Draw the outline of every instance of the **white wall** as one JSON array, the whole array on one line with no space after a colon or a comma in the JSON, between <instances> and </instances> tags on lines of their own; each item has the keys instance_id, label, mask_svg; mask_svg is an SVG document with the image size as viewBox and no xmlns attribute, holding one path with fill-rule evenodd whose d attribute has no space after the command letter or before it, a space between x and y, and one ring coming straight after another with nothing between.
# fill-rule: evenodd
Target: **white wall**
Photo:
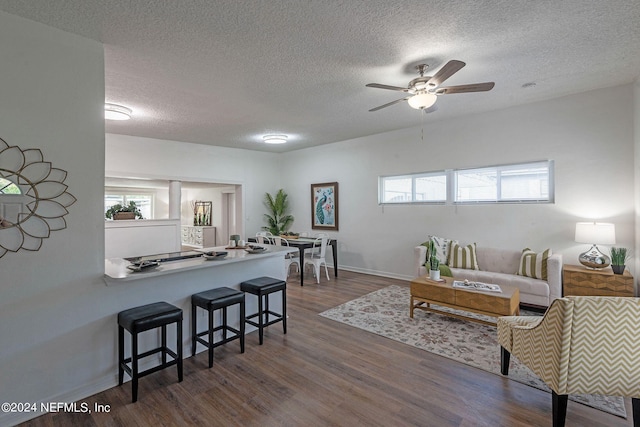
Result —
<instances>
[{"instance_id":1,"label":"white wall","mask_svg":"<svg viewBox=\"0 0 640 427\"><path fill-rule=\"evenodd\" d=\"M21 251L6 254L0 261L0 402L27 402L86 396L86 390L107 373L113 374L113 352L104 353L101 342L113 329L113 305L103 302L106 289L101 279L104 268L104 222L103 218L104 160L104 72L103 49L101 44L4 13L0 11L0 56L2 63L0 77L0 136L12 146L41 149L45 160L68 172L65 184L78 201L69 207L66 230L52 231L38 252ZM0 413L0 425L12 425L17 414Z\"/></svg>"},{"instance_id":2,"label":"white wall","mask_svg":"<svg viewBox=\"0 0 640 427\"><path fill-rule=\"evenodd\" d=\"M433 234L494 247L520 249L527 247L538 250L548 247L565 255L565 263L577 264L577 255L587 247L573 242L575 222L591 218L615 223L618 245L634 248L634 226L633 99L631 85L594 91L514 108L425 125L423 142L420 127L391 132L283 154L282 159L288 166L282 176L296 220L292 230L310 229L310 183L339 181L339 231L333 234L340 242L339 263L346 268L408 278L412 275L412 248ZM552 158L555 162L555 204L526 204L454 206L417 205L379 206L377 202L377 177L383 175L533 161ZM447 108L443 98L441 108Z\"/></svg>"},{"instance_id":3,"label":"white wall","mask_svg":"<svg viewBox=\"0 0 640 427\"><path fill-rule=\"evenodd\" d=\"M279 188L280 176L278 172L279 155L277 154L179 142L112 134L106 134L106 171L107 176L142 178L152 178L171 179L194 182L208 182L222 184L236 184L243 185L242 204L244 212L244 232L240 231L246 237L252 236L264 226L263 215L266 211L262 201L266 191L272 193ZM192 197L183 189L182 201L184 206Z\"/></svg>"}]
</instances>

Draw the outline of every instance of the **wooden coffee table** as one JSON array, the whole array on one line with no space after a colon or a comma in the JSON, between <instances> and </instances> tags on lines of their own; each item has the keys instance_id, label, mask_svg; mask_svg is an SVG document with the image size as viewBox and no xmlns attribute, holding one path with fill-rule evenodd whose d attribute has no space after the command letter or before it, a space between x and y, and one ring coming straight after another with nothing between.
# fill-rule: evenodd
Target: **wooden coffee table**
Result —
<instances>
[{"instance_id":1,"label":"wooden coffee table","mask_svg":"<svg viewBox=\"0 0 640 427\"><path fill-rule=\"evenodd\" d=\"M431 307L432 304L494 317L519 315L519 289L514 286L500 285L502 293L495 292L479 291L453 287L454 278L446 277L444 282L431 281L427 276L422 276L411 281L410 317L412 318L416 308L445 315L496 326L496 323L470 317L442 311Z\"/></svg>"}]
</instances>

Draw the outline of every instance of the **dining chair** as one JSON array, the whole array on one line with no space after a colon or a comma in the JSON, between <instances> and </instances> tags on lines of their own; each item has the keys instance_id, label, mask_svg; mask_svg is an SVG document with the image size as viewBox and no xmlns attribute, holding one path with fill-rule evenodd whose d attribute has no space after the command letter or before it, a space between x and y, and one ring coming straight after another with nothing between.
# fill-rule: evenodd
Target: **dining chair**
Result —
<instances>
[{"instance_id":1,"label":"dining chair","mask_svg":"<svg viewBox=\"0 0 640 427\"><path fill-rule=\"evenodd\" d=\"M304 267L311 264L314 268L314 274L316 278L318 284L320 283L319 278L320 272L320 268L323 264L328 281L329 277L326 261L326 250L328 238L326 236L317 238L314 242L312 250L310 253L305 253ZM320 250L315 251L316 247Z\"/></svg>"},{"instance_id":2,"label":"dining chair","mask_svg":"<svg viewBox=\"0 0 640 427\"><path fill-rule=\"evenodd\" d=\"M267 231L261 231L256 233L256 238L258 243L263 244L272 244L272 240L270 239L274 236L271 232Z\"/></svg>"},{"instance_id":3,"label":"dining chair","mask_svg":"<svg viewBox=\"0 0 640 427\"><path fill-rule=\"evenodd\" d=\"M312 255L316 256L319 254L320 250L320 246L318 245L319 246L314 245L313 247L308 249L308 253ZM316 239L323 238L323 237L327 238L327 241L329 241L329 238L327 233L320 232L318 233L314 233L313 237L311 238Z\"/></svg>"},{"instance_id":4,"label":"dining chair","mask_svg":"<svg viewBox=\"0 0 640 427\"><path fill-rule=\"evenodd\" d=\"M292 264L296 264L296 272L299 272L300 270L299 252L297 253L287 253L285 256L285 261L287 276L288 278L290 271L290 267ZM272 244L279 246L283 246L290 247L288 240L284 238L278 236L270 237Z\"/></svg>"}]
</instances>

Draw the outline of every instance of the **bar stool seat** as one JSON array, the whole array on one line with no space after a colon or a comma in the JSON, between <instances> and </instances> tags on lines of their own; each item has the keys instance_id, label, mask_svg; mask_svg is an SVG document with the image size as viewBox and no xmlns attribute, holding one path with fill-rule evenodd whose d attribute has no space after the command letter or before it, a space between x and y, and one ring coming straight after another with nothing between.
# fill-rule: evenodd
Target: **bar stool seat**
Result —
<instances>
[{"instance_id":1,"label":"bar stool seat","mask_svg":"<svg viewBox=\"0 0 640 427\"><path fill-rule=\"evenodd\" d=\"M241 353L244 353L244 345L245 325L244 321L245 311L245 293L228 287L221 287L192 295L192 356L196 355L195 354L197 343L201 343L208 348L209 364L210 369L213 364L214 348L236 339L240 340ZM227 308L239 303L240 313L239 330L228 325ZM208 311L208 329L198 333L197 330L197 306ZM214 312L222 308L222 325L214 328ZM214 342L214 332L222 330L222 341ZM208 340L199 338L208 334ZM230 336L227 335L228 331L232 333Z\"/></svg>"},{"instance_id":2,"label":"bar stool seat","mask_svg":"<svg viewBox=\"0 0 640 427\"><path fill-rule=\"evenodd\" d=\"M171 366L177 365L179 383L183 380L182 345L182 326L183 312L180 308L165 302L157 302L121 311L118 316L119 385L122 385L125 371L132 379L132 402L136 402L138 395L138 380L142 377ZM162 331L161 346L138 355L138 334L159 327ZM138 369L138 360L157 353L163 354L161 364L141 372ZM176 353L167 347L166 336L166 326L176 322L177 334ZM129 331L131 335L131 357L125 358L124 351L124 329ZM167 361L167 355L171 356L171 360Z\"/></svg>"},{"instance_id":3,"label":"bar stool seat","mask_svg":"<svg viewBox=\"0 0 640 427\"><path fill-rule=\"evenodd\" d=\"M242 282L240 288L244 292L256 295L258 298L258 312L245 318L245 322L258 328L259 332L259 344L263 345L263 332L264 328L278 322L282 322L284 334L286 334L286 281L281 280L265 276ZM282 313L275 313L269 309L269 295L276 292L281 292L282 300ZM257 322L249 320L258 317ZM275 319L270 320L271 315ZM263 299L264 301L264 309L263 306Z\"/></svg>"}]
</instances>

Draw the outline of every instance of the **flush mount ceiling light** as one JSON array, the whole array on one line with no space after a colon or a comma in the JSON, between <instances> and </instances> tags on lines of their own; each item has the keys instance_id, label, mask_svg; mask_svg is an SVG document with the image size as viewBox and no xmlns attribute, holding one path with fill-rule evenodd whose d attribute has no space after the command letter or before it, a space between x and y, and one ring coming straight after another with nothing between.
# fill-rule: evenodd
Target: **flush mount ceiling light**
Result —
<instances>
[{"instance_id":1,"label":"flush mount ceiling light","mask_svg":"<svg viewBox=\"0 0 640 427\"><path fill-rule=\"evenodd\" d=\"M120 105L109 103L105 103L105 119L110 120L127 120L131 119L132 110L126 107Z\"/></svg>"},{"instance_id":2,"label":"flush mount ceiling light","mask_svg":"<svg viewBox=\"0 0 640 427\"><path fill-rule=\"evenodd\" d=\"M412 108L421 110L426 109L434 105L438 97L434 93L423 92L424 93L419 93L415 95L408 99L408 103Z\"/></svg>"},{"instance_id":3,"label":"flush mount ceiling light","mask_svg":"<svg viewBox=\"0 0 640 427\"><path fill-rule=\"evenodd\" d=\"M286 143L288 139L287 135L279 134L274 134L270 135L267 135L263 136L263 141L268 144L282 144Z\"/></svg>"}]
</instances>

